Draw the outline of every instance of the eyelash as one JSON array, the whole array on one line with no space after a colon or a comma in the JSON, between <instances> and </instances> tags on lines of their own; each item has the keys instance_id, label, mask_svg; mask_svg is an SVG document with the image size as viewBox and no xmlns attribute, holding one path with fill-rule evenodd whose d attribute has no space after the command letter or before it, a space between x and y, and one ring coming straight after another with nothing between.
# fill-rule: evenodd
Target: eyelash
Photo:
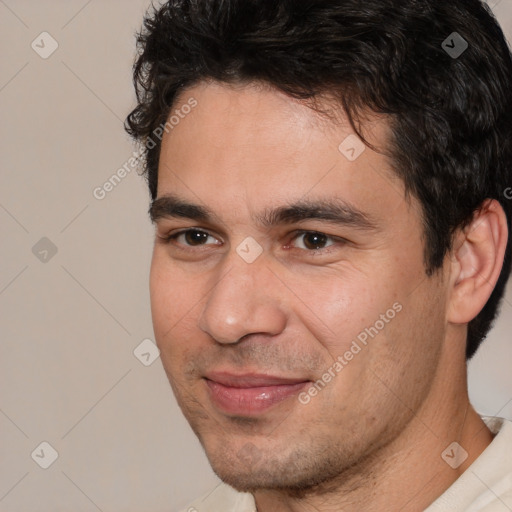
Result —
<instances>
[{"instance_id":1,"label":"eyelash","mask_svg":"<svg viewBox=\"0 0 512 512\"><path fill-rule=\"evenodd\" d=\"M214 236L206 231L198 228L189 228L169 235L163 236L157 235L160 240L165 244L168 244L176 240L180 236L186 234L190 232L199 233L203 233L209 236ZM191 248L192 246L185 245L185 247ZM202 245L200 244L197 246L199 247Z\"/></svg>"},{"instance_id":2,"label":"eyelash","mask_svg":"<svg viewBox=\"0 0 512 512\"><path fill-rule=\"evenodd\" d=\"M293 241L304 235L320 235L326 237L328 241L332 241L338 244L343 244L347 242L345 239L328 235L322 232L313 230L300 230L295 231L290 241L286 244L286 248ZM162 243L167 244L173 243L180 236L189 233L189 232L202 233L209 236L214 236L204 230L197 228L190 228L165 236L158 236ZM293 247L291 248L307 252L313 254L319 253L321 252L326 253L331 251L334 244L323 248L317 249L305 249ZM199 244L196 246L192 246L184 244L180 244L180 250L187 251L194 251L196 247L201 247L208 244Z\"/></svg>"}]
</instances>

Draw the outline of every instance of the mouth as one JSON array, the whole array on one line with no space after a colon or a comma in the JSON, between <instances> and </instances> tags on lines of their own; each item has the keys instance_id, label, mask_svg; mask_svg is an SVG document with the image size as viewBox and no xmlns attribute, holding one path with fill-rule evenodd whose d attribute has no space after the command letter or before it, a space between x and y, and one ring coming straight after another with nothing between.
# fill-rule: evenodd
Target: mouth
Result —
<instances>
[{"instance_id":1,"label":"mouth","mask_svg":"<svg viewBox=\"0 0 512 512\"><path fill-rule=\"evenodd\" d=\"M297 379L250 373L237 375L224 372L209 373L204 379L208 389L210 398L216 407L228 414L246 416L254 416L262 413L289 398L298 394L311 381L301 378Z\"/></svg>"}]
</instances>

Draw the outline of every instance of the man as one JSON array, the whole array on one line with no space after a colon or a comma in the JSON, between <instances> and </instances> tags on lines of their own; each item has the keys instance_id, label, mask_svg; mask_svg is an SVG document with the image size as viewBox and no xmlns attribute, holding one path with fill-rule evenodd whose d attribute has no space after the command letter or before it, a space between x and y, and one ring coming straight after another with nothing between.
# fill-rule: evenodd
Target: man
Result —
<instances>
[{"instance_id":1,"label":"man","mask_svg":"<svg viewBox=\"0 0 512 512\"><path fill-rule=\"evenodd\" d=\"M146 171L151 197L150 217L157 227L150 282L154 331L164 367L181 408L223 483L186 510L203 512L342 511L512 511L512 423L499 418L481 418L468 402L466 365L492 325L511 269L511 203L506 192L512 182L512 58L502 33L490 10L478 0L316 0L173 0L148 14L138 40L140 52L134 70L138 104L127 120L127 131L145 145Z\"/></svg>"}]
</instances>

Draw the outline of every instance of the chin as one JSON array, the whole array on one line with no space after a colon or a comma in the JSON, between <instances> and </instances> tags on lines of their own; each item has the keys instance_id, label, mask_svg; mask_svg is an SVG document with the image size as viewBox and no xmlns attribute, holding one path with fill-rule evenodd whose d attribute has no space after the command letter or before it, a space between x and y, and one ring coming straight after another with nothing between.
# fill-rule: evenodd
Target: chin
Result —
<instances>
[{"instance_id":1,"label":"chin","mask_svg":"<svg viewBox=\"0 0 512 512\"><path fill-rule=\"evenodd\" d=\"M229 447L219 445L217 450L208 450L208 447L203 445L212 468L216 475L224 482L241 492L254 492L260 489L270 489L289 485L290 473L281 469L287 462L277 459L274 455L271 460L264 454L250 441L238 448L235 443L230 443Z\"/></svg>"},{"instance_id":2,"label":"chin","mask_svg":"<svg viewBox=\"0 0 512 512\"><path fill-rule=\"evenodd\" d=\"M339 459L335 461L322 458L315 463L314 459L306 453L297 451L278 457L274 454L261 454L256 446L251 443L247 443L237 452L227 452L225 448L214 454L206 452L214 473L224 482L240 492L277 491L296 497L302 497L317 492L322 488L325 492L342 471L339 465Z\"/></svg>"},{"instance_id":3,"label":"chin","mask_svg":"<svg viewBox=\"0 0 512 512\"><path fill-rule=\"evenodd\" d=\"M294 472L291 472L290 467L286 470L264 470L250 471L245 468L237 472L233 467L228 468L224 467L222 469L213 467L214 471L221 480L235 489L240 492L247 492L253 494L259 491L275 491L296 499L302 499L308 496L328 492L332 488L333 492L337 487L334 483L336 479L339 475L332 475L324 473L311 475ZM268 468L272 468L271 463Z\"/></svg>"},{"instance_id":4,"label":"chin","mask_svg":"<svg viewBox=\"0 0 512 512\"><path fill-rule=\"evenodd\" d=\"M213 467L215 474L224 482L240 492L248 492L253 493L259 490L273 488L276 483L274 477L276 475L263 475L246 470L237 472L233 471L234 468L229 468L217 469Z\"/></svg>"}]
</instances>

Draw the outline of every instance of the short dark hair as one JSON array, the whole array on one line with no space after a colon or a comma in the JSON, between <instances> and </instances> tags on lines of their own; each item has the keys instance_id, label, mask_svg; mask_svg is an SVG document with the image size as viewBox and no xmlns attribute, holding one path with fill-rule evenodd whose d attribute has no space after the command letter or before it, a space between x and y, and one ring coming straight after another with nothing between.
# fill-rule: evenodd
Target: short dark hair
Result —
<instances>
[{"instance_id":1,"label":"short dark hair","mask_svg":"<svg viewBox=\"0 0 512 512\"><path fill-rule=\"evenodd\" d=\"M264 82L294 98L313 100L326 93L335 97L346 113L353 129L366 142L361 132L361 114L367 110L388 116L392 132L389 150L395 172L403 181L407 193L417 198L422 206L425 245L424 260L427 275L432 275L441 267L445 256L452 247L454 231L466 227L487 198L496 199L505 210L510 233L512 212L506 189L511 185L512 153L512 59L505 37L489 7L480 0L254 0L171 0L161 6L149 8L137 38L138 54L133 70L138 105L127 117L125 128L137 141L144 144L144 171L152 199L156 198L161 137L153 137L151 145L147 143L155 129L165 124L172 106L181 91L204 80L232 83ZM509 237L502 272L488 301L480 313L469 323L466 354L467 359L472 357L492 326L511 270L511 242ZM453 54L465 48L465 41L469 46L461 55Z\"/></svg>"}]
</instances>

